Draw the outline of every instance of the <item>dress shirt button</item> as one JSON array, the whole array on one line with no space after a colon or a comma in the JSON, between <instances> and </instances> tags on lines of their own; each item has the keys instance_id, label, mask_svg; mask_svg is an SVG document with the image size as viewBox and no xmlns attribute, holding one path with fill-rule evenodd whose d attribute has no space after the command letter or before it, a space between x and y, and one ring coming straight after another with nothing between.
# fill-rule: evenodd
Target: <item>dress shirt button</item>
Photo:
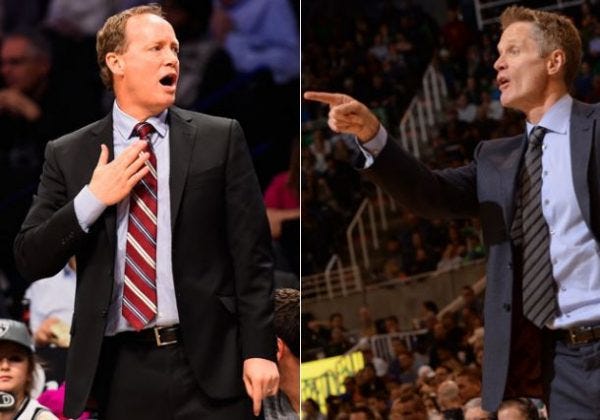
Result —
<instances>
[{"instance_id":1,"label":"dress shirt button","mask_svg":"<svg viewBox=\"0 0 600 420\"><path fill-rule=\"evenodd\" d=\"M549 200L547 199L545 199L544 202L545 205L548 205L549 204Z\"/></svg>"},{"instance_id":2,"label":"dress shirt button","mask_svg":"<svg viewBox=\"0 0 600 420\"><path fill-rule=\"evenodd\" d=\"M548 175L548 171L543 171L543 176L547 176Z\"/></svg>"},{"instance_id":3,"label":"dress shirt button","mask_svg":"<svg viewBox=\"0 0 600 420\"><path fill-rule=\"evenodd\" d=\"M561 291L566 291L566 287L562 286L561 289Z\"/></svg>"},{"instance_id":4,"label":"dress shirt button","mask_svg":"<svg viewBox=\"0 0 600 420\"><path fill-rule=\"evenodd\" d=\"M542 150L546 150L547 149L547 145L545 142L542 146Z\"/></svg>"},{"instance_id":5,"label":"dress shirt button","mask_svg":"<svg viewBox=\"0 0 600 420\"><path fill-rule=\"evenodd\" d=\"M549 231L550 235L554 235L554 233L555 233L553 229L552 229Z\"/></svg>"}]
</instances>

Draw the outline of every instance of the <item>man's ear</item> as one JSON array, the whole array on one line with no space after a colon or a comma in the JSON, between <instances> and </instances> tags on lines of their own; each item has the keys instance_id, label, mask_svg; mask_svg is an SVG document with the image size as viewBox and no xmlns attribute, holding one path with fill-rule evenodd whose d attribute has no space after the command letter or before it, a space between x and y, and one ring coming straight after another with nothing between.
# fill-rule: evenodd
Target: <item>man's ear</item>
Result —
<instances>
[{"instance_id":1,"label":"man's ear","mask_svg":"<svg viewBox=\"0 0 600 420\"><path fill-rule=\"evenodd\" d=\"M107 66L114 75L122 75L124 71L124 63L122 57L118 54L114 52L108 52L105 57L105 62Z\"/></svg>"},{"instance_id":2,"label":"man's ear","mask_svg":"<svg viewBox=\"0 0 600 420\"><path fill-rule=\"evenodd\" d=\"M277 361L281 360L281 359L283 356L285 351L287 351L285 343L278 337L277 338Z\"/></svg>"},{"instance_id":3,"label":"man's ear","mask_svg":"<svg viewBox=\"0 0 600 420\"><path fill-rule=\"evenodd\" d=\"M555 75L562 71L564 72L566 61L565 53L560 49L556 49L549 54L547 61L547 70L549 75Z\"/></svg>"}]
</instances>

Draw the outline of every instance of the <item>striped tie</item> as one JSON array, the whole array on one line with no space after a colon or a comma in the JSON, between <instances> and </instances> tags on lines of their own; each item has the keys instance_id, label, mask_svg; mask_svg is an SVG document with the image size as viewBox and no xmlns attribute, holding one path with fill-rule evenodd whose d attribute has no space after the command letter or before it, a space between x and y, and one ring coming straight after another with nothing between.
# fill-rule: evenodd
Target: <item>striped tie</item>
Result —
<instances>
[{"instance_id":1,"label":"striped tie","mask_svg":"<svg viewBox=\"0 0 600 420\"><path fill-rule=\"evenodd\" d=\"M552 273L552 265L550 259L550 238L548 228L542 212L541 190L542 182L542 141L546 132L545 128L537 126L532 131L529 137L529 142L525 157L524 168L521 172L521 201L523 264L523 279L522 283L523 301L523 313L532 323L541 328L555 317L557 306L555 283Z\"/></svg>"},{"instance_id":2,"label":"striped tie","mask_svg":"<svg viewBox=\"0 0 600 420\"><path fill-rule=\"evenodd\" d=\"M130 195L130 204L126 244L125 269L122 310L122 315L134 329L139 331L155 318L157 310L156 274L157 211L158 207L157 194L157 166L156 157L151 147L146 148L150 155L148 162L148 166L150 170L133 189ZM137 135L140 139L149 141L150 134L154 131L154 127L148 123L139 123L134 127L133 135Z\"/></svg>"}]
</instances>

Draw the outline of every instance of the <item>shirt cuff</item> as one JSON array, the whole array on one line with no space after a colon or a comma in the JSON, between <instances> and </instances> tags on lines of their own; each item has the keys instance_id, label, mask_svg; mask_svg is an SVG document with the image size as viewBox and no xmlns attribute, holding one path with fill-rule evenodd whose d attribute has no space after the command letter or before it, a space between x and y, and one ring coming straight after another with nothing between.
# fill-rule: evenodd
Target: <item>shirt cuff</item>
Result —
<instances>
[{"instance_id":1,"label":"shirt cuff","mask_svg":"<svg viewBox=\"0 0 600 420\"><path fill-rule=\"evenodd\" d=\"M374 162L374 160L385 146L387 143L387 132L381 123L378 131L374 138L366 142L362 143L357 140L355 140L360 150L363 154L365 158L363 169L369 168Z\"/></svg>"},{"instance_id":2,"label":"shirt cuff","mask_svg":"<svg viewBox=\"0 0 600 420\"><path fill-rule=\"evenodd\" d=\"M100 216L107 206L97 199L89 189L90 188L86 185L74 199L74 208L77 220L82 230L87 233L92 225Z\"/></svg>"}]
</instances>

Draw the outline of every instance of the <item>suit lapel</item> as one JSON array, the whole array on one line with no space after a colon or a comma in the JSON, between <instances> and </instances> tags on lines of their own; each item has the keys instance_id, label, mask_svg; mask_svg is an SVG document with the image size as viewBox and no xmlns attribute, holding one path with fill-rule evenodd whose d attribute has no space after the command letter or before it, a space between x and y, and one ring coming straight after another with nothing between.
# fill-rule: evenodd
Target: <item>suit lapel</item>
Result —
<instances>
[{"instance_id":1,"label":"suit lapel","mask_svg":"<svg viewBox=\"0 0 600 420\"><path fill-rule=\"evenodd\" d=\"M169 143L170 151L170 183L171 215L171 224L172 230L175 224L182 197L194 145L195 128L191 122L191 118L186 117L177 107L171 107L169 111L170 125Z\"/></svg>"},{"instance_id":2,"label":"suit lapel","mask_svg":"<svg viewBox=\"0 0 600 420\"><path fill-rule=\"evenodd\" d=\"M590 200L589 187L587 177L588 172L590 155L594 132L593 128L594 120L591 116L594 112L594 108L578 101L574 99L571 113L570 132L571 160L574 188L578 203L584 219L588 226L591 227Z\"/></svg>"},{"instance_id":3,"label":"suit lapel","mask_svg":"<svg viewBox=\"0 0 600 420\"><path fill-rule=\"evenodd\" d=\"M504 198L503 208L507 222L507 228L510 233L516 207L516 195L518 191L518 176L521 165L522 158L525 152L527 142L525 134L521 136L517 136L508 141L505 147L505 152L497 154L499 160L495 165L498 169L498 175L501 178L502 192L499 196Z\"/></svg>"}]
</instances>

